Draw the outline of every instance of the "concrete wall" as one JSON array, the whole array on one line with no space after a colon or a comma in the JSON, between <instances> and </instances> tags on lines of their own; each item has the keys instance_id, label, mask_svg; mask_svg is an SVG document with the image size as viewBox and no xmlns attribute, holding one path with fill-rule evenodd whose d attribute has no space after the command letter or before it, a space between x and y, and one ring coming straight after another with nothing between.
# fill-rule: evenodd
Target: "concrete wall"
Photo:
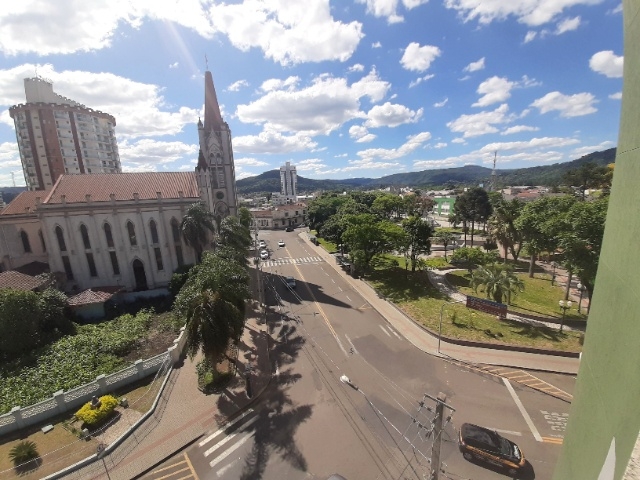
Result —
<instances>
[{"instance_id":1,"label":"concrete wall","mask_svg":"<svg viewBox=\"0 0 640 480\"><path fill-rule=\"evenodd\" d=\"M640 42L640 3L635 0L624 0L624 82L621 118L614 177L599 266L580 368L561 456L557 463L553 478L557 480L577 479L584 480L596 479L609 480L640 478L640 472L631 473L638 465L637 460L630 462L631 453L637 445L640 429L640 296L640 253L638 249L640 234L640 136L640 58L637 53ZM640 448L636 448L636 456L640 455Z\"/></svg>"}]
</instances>

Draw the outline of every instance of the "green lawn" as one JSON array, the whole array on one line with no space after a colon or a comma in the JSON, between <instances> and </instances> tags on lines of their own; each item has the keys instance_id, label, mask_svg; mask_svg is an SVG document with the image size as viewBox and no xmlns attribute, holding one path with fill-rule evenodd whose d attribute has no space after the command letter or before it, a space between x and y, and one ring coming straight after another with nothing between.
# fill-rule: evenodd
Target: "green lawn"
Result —
<instances>
[{"instance_id":1,"label":"green lawn","mask_svg":"<svg viewBox=\"0 0 640 480\"><path fill-rule=\"evenodd\" d=\"M564 298L564 286L552 285L550 275L543 273L536 273L534 278L529 278L528 273L516 273L525 285L524 291L512 296L509 310L515 313L519 312L532 315L554 317L559 318L563 315L558 305L558 301ZM463 294L476 296L484 298L485 294L480 288L476 294L469 286L471 277L467 271L454 271L446 275L447 280ZM566 319L586 321L586 315L577 313L578 304L574 302L572 308L566 312Z\"/></svg>"}]
</instances>

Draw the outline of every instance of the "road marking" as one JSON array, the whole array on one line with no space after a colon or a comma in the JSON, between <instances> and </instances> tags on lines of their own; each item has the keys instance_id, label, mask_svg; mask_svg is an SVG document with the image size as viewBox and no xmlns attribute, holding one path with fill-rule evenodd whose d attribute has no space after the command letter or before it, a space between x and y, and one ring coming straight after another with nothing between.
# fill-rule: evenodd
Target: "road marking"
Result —
<instances>
[{"instance_id":1,"label":"road marking","mask_svg":"<svg viewBox=\"0 0 640 480\"><path fill-rule=\"evenodd\" d=\"M349 297L349 296L346 295L345 297L351 302L352 301Z\"/></svg>"},{"instance_id":2,"label":"road marking","mask_svg":"<svg viewBox=\"0 0 640 480\"><path fill-rule=\"evenodd\" d=\"M192 474L193 475L195 480L199 480L199 478L191 463L191 462L186 452L185 451L184 456L185 460L187 463Z\"/></svg>"},{"instance_id":3,"label":"road marking","mask_svg":"<svg viewBox=\"0 0 640 480\"><path fill-rule=\"evenodd\" d=\"M232 453L254 436L254 432L250 433L252 434L247 435L241 440L237 443L210 462L210 467L214 467Z\"/></svg>"},{"instance_id":4,"label":"road marking","mask_svg":"<svg viewBox=\"0 0 640 480\"><path fill-rule=\"evenodd\" d=\"M366 303L356 309L362 311L364 310L367 310L373 308L367 303Z\"/></svg>"},{"instance_id":5,"label":"road marking","mask_svg":"<svg viewBox=\"0 0 640 480\"><path fill-rule=\"evenodd\" d=\"M349 336L345 334L345 336L348 342L351 346L355 354L359 354L357 350L349 337Z\"/></svg>"},{"instance_id":6,"label":"road marking","mask_svg":"<svg viewBox=\"0 0 640 480\"><path fill-rule=\"evenodd\" d=\"M526 411L525 407L520 400L508 379L504 378L503 377L503 381L508 390L521 413L525 421L529 427L535 439L539 442L543 441L531 418Z\"/></svg>"},{"instance_id":7,"label":"road marking","mask_svg":"<svg viewBox=\"0 0 640 480\"><path fill-rule=\"evenodd\" d=\"M244 413L240 416L231 422L224 425L218 430L214 433L210 435L200 442L197 446L202 447L218 435L228 429L232 427L254 411L253 409L249 409Z\"/></svg>"},{"instance_id":8,"label":"road marking","mask_svg":"<svg viewBox=\"0 0 640 480\"><path fill-rule=\"evenodd\" d=\"M513 431L498 429L487 427L485 428L488 428L499 433L510 435L518 436L522 436L522 433L517 431Z\"/></svg>"},{"instance_id":9,"label":"road marking","mask_svg":"<svg viewBox=\"0 0 640 480\"><path fill-rule=\"evenodd\" d=\"M235 465L241 458L241 456L226 466L216 472L217 477L219 478L223 477L225 473Z\"/></svg>"},{"instance_id":10,"label":"road marking","mask_svg":"<svg viewBox=\"0 0 640 480\"><path fill-rule=\"evenodd\" d=\"M338 287L339 291L341 292L344 290L340 287Z\"/></svg>"},{"instance_id":11,"label":"road marking","mask_svg":"<svg viewBox=\"0 0 640 480\"><path fill-rule=\"evenodd\" d=\"M391 332L392 333L399 339L402 339L400 335L396 332L395 333L394 329L388 326L387 327Z\"/></svg>"},{"instance_id":12,"label":"road marking","mask_svg":"<svg viewBox=\"0 0 640 480\"><path fill-rule=\"evenodd\" d=\"M387 331L382 325L379 325L379 326L382 330L387 336L391 337L391 334L388 332Z\"/></svg>"},{"instance_id":13,"label":"road marking","mask_svg":"<svg viewBox=\"0 0 640 480\"><path fill-rule=\"evenodd\" d=\"M335 280L333 279L331 279L332 283L336 284L335 283Z\"/></svg>"},{"instance_id":14,"label":"road marking","mask_svg":"<svg viewBox=\"0 0 640 480\"><path fill-rule=\"evenodd\" d=\"M237 436L237 434L230 434L222 440L204 452L204 456L207 457L217 449L227 443L231 440ZM255 422L258 418L259 417L255 416L244 425L244 427L247 427Z\"/></svg>"},{"instance_id":15,"label":"road marking","mask_svg":"<svg viewBox=\"0 0 640 480\"><path fill-rule=\"evenodd\" d=\"M548 437L542 437L542 441L546 443L561 445L563 444L563 440L562 438Z\"/></svg>"}]
</instances>

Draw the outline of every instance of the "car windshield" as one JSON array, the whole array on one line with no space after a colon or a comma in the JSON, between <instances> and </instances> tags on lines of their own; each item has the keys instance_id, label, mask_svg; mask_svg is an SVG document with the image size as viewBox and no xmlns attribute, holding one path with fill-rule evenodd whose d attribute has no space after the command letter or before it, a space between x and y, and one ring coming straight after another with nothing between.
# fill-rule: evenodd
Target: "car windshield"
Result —
<instances>
[{"instance_id":1,"label":"car windshield","mask_svg":"<svg viewBox=\"0 0 640 480\"><path fill-rule=\"evenodd\" d=\"M506 439L502 437L498 437L499 443L500 452L505 455L512 456L513 456L512 446L510 442Z\"/></svg>"}]
</instances>

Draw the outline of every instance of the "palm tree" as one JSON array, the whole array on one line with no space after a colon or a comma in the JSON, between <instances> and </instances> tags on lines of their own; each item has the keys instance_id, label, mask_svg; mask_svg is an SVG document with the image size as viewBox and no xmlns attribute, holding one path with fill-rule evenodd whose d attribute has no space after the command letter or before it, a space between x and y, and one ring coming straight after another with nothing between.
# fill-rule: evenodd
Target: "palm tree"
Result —
<instances>
[{"instance_id":1,"label":"palm tree","mask_svg":"<svg viewBox=\"0 0 640 480\"><path fill-rule=\"evenodd\" d=\"M457 236L451 232L446 230L439 230L434 234L434 238L440 243L444 246L444 253L445 259L447 262L447 246L454 243L457 239Z\"/></svg>"},{"instance_id":2,"label":"palm tree","mask_svg":"<svg viewBox=\"0 0 640 480\"><path fill-rule=\"evenodd\" d=\"M192 359L201 350L211 366L215 366L224 355L230 343L238 343L244 329L245 303L250 297L248 285L249 281L248 274L244 266L232 259L216 252L205 254L201 263L195 267L189 278L177 296L174 305L174 312L186 322L186 342L187 352Z\"/></svg>"},{"instance_id":3,"label":"palm tree","mask_svg":"<svg viewBox=\"0 0 640 480\"><path fill-rule=\"evenodd\" d=\"M525 203L518 199L508 201L501 199L495 204L493 213L489 220L490 235L504 247L504 262L507 263L508 252L511 252L514 261L516 263L522 247L522 233L516 226L516 221L520 214Z\"/></svg>"},{"instance_id":4,"label":"palm tree","mask_svg":"<svg viewBox=\"0 0 640 480\"><path fill-rule=\"evenodd\" d=\"M481 266L472 273L471 286L476 293L479 287L483 286L487 297L498 303L503 303L503 299L506 299L507 304L511 304L511 295L524 291L524 282L514 274L513 270L510 266L495 264L485 266Z\"/></svg>"},{"instance_id":5,"label":"palm tree","mask_svg":"<svg viewBox=\"0 0 640 480\"><path fill-rule=\"evenodd\" d=\"M193 247L196 252L198 264L202 261L202 253L208 242L209 231L213 235L216 231L213 221L214 217L207 209L203 203L198 202L191 205L184 216L180 226L180 230L187 245Z\"/></svg>"}]
</instances>

